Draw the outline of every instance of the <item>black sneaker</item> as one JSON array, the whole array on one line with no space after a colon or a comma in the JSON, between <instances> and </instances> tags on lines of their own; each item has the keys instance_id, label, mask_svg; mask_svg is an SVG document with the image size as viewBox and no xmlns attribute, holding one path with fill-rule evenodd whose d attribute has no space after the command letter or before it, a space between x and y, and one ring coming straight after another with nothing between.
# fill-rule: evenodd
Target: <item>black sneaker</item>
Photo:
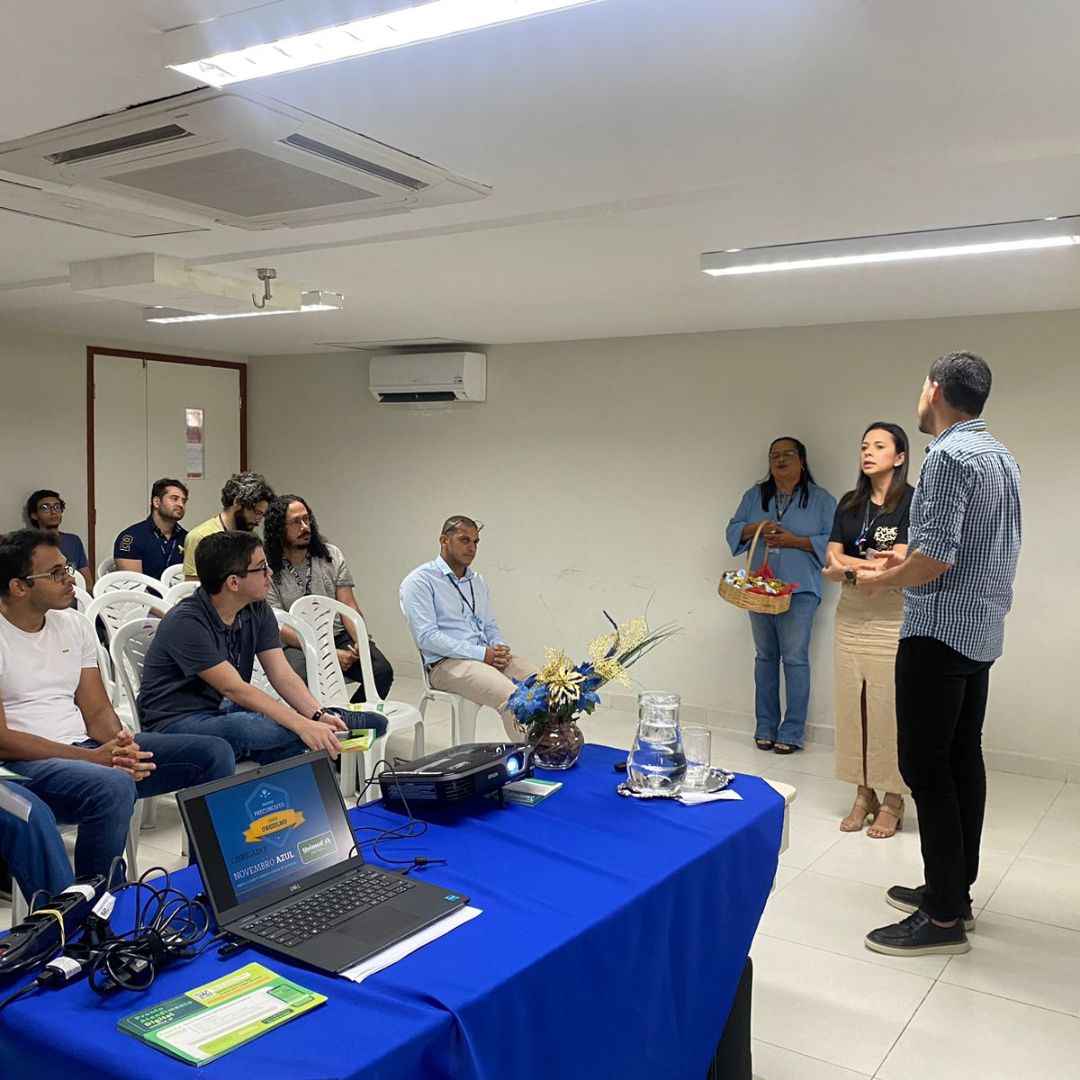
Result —
<instances>
[{"instance_id":1,"label":"black sneaker","mask_svg":"<svg viewBox=\"0 0 1080 1080\"><path fill-rule=\"evenodd\" d=\"M888 904L898 910L909 913L913 913L920 910L926 885L910 888L896 885L887 890L886 899ZM975 928L975 922L970 901L966 903L962 916L965 932L972 933Z\"/></svg>"},{"instance_id":2,"label":"black sneaker","mask_svg":"<svg viewBox=\"0 0 1080 1080\"><path fill-rule=\"evenodd\" d=\"M960 921L948 928L937 926L920 910L898 923L871 931L865 939L866 947L878 953L897 956L939 954L961 954L969 951L970 945L963 927Z\"/></svg>"}]
</instances>

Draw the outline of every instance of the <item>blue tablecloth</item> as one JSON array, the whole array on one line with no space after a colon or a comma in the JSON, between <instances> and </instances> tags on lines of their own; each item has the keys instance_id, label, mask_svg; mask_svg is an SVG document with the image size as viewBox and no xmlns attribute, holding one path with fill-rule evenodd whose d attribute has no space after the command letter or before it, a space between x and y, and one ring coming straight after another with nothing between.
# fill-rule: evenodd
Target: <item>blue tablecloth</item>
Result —
<instances>
[{"instance_id":1,"label":"blue tablecloth","mask_svg":"<svg viewBox=\"0 0 1080 1080\"><path fill-rule=\"evenodd\" d=\"M117 1018L207 982L255 960L330 998L326 1005L198 1070L200 1078L423 1080L571 1080L586 1078L703 1080L723 1027L776 869L784 809L782 798L758 777L739 776L734 784L744 801L695 806L619 798L613 763L626 755L606 747L587 746L577 767L564 774L540 774L564 781L564 789L536 807L471 803L468 811L424 812L430 827L422 839L392 843L383 851L397 859L417 855L448 860L421 875L470 896L484 914L359 985L309 971L249 949L220 960L215 951L163 970L148 993L98 998L83 982L56 992L40 991L0 1012L0 1075L6 1080L72 1075L98 1078L193 1077L196 1070L115 1031ZM355 826L401 822L397 811L373 803L354 813ZM173 883L192 895L200 886L195 868L173 875ZM114 914L114 926L130 925L130 903Z\"/></svg>"}]
</instances>

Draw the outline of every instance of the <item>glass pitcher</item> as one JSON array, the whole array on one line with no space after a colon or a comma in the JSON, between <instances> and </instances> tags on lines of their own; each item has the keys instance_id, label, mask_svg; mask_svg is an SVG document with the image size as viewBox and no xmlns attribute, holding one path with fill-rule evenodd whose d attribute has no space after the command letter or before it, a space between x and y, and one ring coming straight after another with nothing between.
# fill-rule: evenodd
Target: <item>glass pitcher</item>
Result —
<instances>
[{"instance_id":1,"label":"glass pitcher","mask_svg":"<svg viewBox=\"0 0 1080 1080\"><path fill-rule=\"evenodd\" d=\"M683 749L679 720L680 698L678 694L658 691L646 691L639 695L639 724L627 764L628 783L635 790L660 795L677 796L686 773L686 761Z\"/></svg>"}]
</instances>

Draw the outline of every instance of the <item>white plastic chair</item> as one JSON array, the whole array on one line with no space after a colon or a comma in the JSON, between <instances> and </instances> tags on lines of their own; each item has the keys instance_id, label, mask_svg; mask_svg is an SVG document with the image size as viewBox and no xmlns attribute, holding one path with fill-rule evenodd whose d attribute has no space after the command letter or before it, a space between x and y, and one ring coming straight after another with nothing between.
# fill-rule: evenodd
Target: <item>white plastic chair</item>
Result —
<instances>
[{"instance_id":1,"label":"white plastic chair","mask_svg":"<svg viewBox=\"0 0 1080 1080\"><path fill-rule=\"evenodd\" d=\"M96 580L116 570L116 565L115 560L112 556L108 556L100 561L97 568Z\"/></svg>"},{"instance_id":2,"label":"white plastic chair","mask_svg":"<svg viewBox=\"0 0 1080 1080\"><path fill-rule=\"evenodd\" d=\"M318 673L319 661L318 646L313 630L309 624L285 611L272 609L277 619L279 626L286 625L293 629L301 640L301 647L304 654L308 689L317 700L321 700L321 690ZM252 671L251 684L277 701L283 701L282 697L273 686L256 655Z\"/></svg>"},{"instance_id":3,"label":"white plastic chair","mask_svg":"<svg viewBox=\"0 0 1080 1080\"><path fill-rule=\"evenodd\" d=\"M124 623L143 618L152 610L164 613L172 607L164 598L146 592L125 590L114 590L95 597L85 613L93 626L100 617L105 627L107 640L111 643L112 637Z\"/></svg>"},{"instance_id":4,"label":"white plastic chair","mask_svg":"<svg viewBox=\"0 0 1080 1080\"><path fill-rule=\"evenodd\" d=\"M131 731L136 735L142 730L136 703L146 656L161 621L153 616L129 621L118 628L110 644L110 650L118 681L131 704ZM140 825L152 829L156 823L156 800L151 799L143 810L144 800L136 801L136 811L143 811ZM247 760L237 763L237 772L252 770L257 767L255 762ZM182 835L182 854L187 854L187 833Z\"/></svg>"},{"instance_id":5,"label":"white plastic chair","mask_svg":"<svg viewBox=\"0 0 1080 1080\"><path fill-rule=\"evenodd\" d=\"M174 606L182 600L193 594L200 586L199 581L188 581L180 580L165 591L164 599L167 604Z\"/></svg>"},{"instance_id":6,"label":"white plastic chair","mask_svg":"<svg viewBox=\"0 0 1080 1080\"><path fill-rule=\"evenodd\" d=\"M110 571L97 578L94 585L93 592L94 598L99 597L108 592L121 590L132 591L149 591L155 595L164 596L166 589L160 580L138 572L130 571Z\"/></svg>"},{"instance_id":7,"label":"white plastic chair","mask_svg":"<svg viewBox=\"0 0 1080 1080\"><path fill-rule=\"evenodd\" d=\"M75 609L75 614L87 619L94 639L100 677L115 709L119 704L119 689L114 674L112 662L108 650L97 635L95 622L89 618L88 611L93 602L91 599L82 609Z\"/></svg>"},{"instance_id":8,"label":"white plastic chair","mask_svg":"<svg viewBox=\"0 0 1080 1080\"><path fill-rule=\"evenodd\" d=\"M368 751L342 754L340 777L343 794L352 795L385 755L386 737L411 728L413 733L413 758L424 756L424 738L423 717L415 707L403 702L384 701L378 697L371 660L366 623L356 610L333 599L322 596L305 596L294 602L290 609L290 614L308 623L314 632L318 647L317 666L319 692L316 696L324 706L342 706L348 704L349 698L343 673L338 660L334 634L335 618L340 617L346 625L351 624L356 641L360 644L359 657L368 708L383 712L387 720L387 735L377 740ZM365 798L374 798L376 793L373 787L368 789Z\"/></svg>"},{"instance_id":9,"label":"white plastic chair","mask_svg":"<svg viewBox=\"0 0 1080 1080\"><path fill-rule=\"evenodd\" d=\"M311 625L302 619L286 611L274 608L273 611L279 625L291 628L297 635L301 642L301 649L304 655L306 680L309 691L317 700L321 700L321 687L319 675L319 648L317 639Z\"/></svg>"},{"instance_id":10,"label":"white plastic chair","mask_svg":"<svg viewBox=\"0 0 1080 1080\"><path fill-rule=\"evenodd\" d=\"M182 563L178 563L168 567L162 572L160 580L166 591L177 584L184 581L184 572Z\"/></svg>"},{"instance_id":11,"label":"white plastic chair","mask_svg":"<svg viewBox=\"0 0 1080 1080\"><path fill-rule=\"evenodd\" d=\"M75 600L78 605L78 609L85 613L93 597L83 586L75 585Z\"/></svg>"},{"instance_id":12,"label":"white plastic chair","mask_svg":"<svg viewBox=\"0 0 1080 1080\"><path fill-rule=\"evenodd\" d=\"M475 742L475 735L477 715L481 706L458 694L433 688L430 684L428 671L422 652L418 652L423 690L418 710L422 718L426 720L426 709L430 701L441 702L449 706L451 714L451 747ZM402 614L408 624L403 602L399 602Z\"/></svg>"}]
</instances>

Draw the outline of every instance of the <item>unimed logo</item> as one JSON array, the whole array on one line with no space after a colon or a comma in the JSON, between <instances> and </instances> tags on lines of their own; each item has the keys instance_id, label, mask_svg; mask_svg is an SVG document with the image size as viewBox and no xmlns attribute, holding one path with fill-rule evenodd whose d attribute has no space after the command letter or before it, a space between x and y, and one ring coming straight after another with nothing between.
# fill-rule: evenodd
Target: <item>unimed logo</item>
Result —
<instances>
[{"instance_id":1,"label":"unimed logo","mask_svg":"<svg viewBox=\"0 0 1080 1080\"><path fill-rule=\"evenodd\" d=\"M302 841L298 845L298 851L303 862L307 863L324 858L337 851L337 845L333 832L327 832Z\"/></svg>"}]
</instances>

